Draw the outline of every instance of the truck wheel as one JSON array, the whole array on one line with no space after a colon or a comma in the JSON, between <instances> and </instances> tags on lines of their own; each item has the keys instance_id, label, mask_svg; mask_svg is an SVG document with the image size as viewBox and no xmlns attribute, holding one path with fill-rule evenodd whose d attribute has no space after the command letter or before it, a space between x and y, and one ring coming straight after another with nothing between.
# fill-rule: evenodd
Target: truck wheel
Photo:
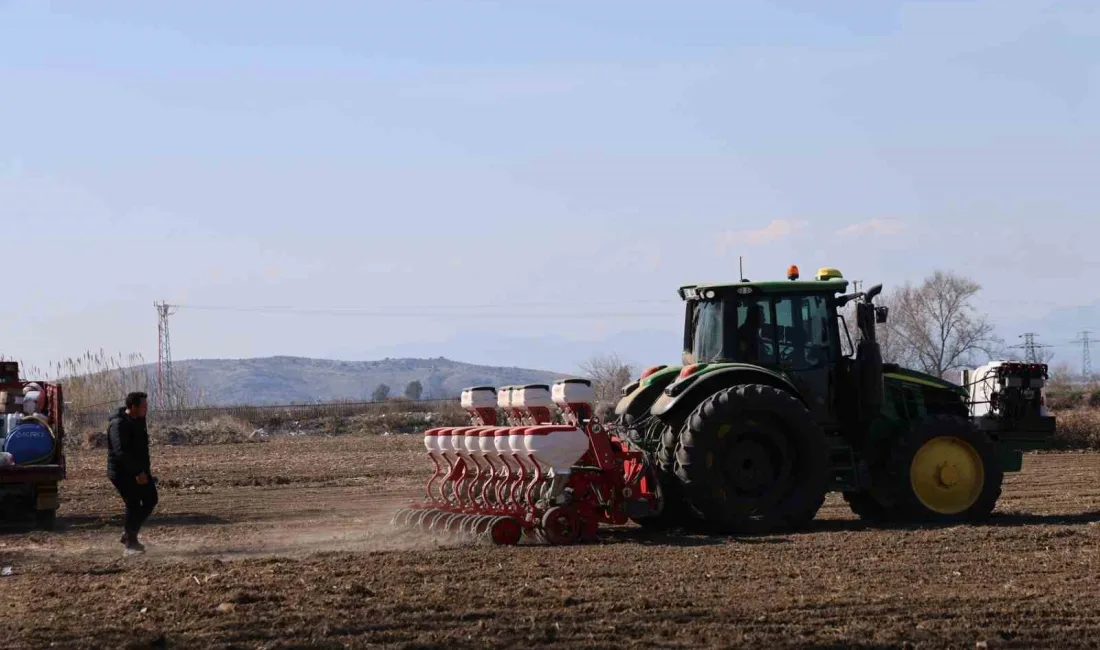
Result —
<instances>
[{"instance_id":1,"label":"truck wheel","mask_svg":"<svg viewBox=\"0 0 1100 650\"><path fill-rule=\"evenodd\" d=\"M899 439L892 455L891 482L903 514L910 520L933 522L973 522L985 520L992 512L1001 493L1003 474L994 444L985 434L975 429L967 419L958 416L937 415L928 417Z\"/></svg>"},{"instance_id":2,"label":"truck wheel","mask_svg":"<svg viewBox=\"0 0 1100 650\"><path fill-rule=\"evenodd\" d=\"M742 385L723 390L706 399L690 416L680 435L680 444L676 454L676 474L690 504L706 529L727 533L763 533L801 528L810 522L823 504L829 483L828 450L824 435L804 405L787 392L766 385Z\"/></svg>"},{"instance_id":3,"label":"truck wheel","mask_svg":"<svg viewBox=\"0 0 1100 650\"><path fill-rule=\"evenodd\" d=\"M56 521L56 510L35 510L35 523L37 528L47 531L52 531L55 529Z\"/></svg>"}]
</instances>

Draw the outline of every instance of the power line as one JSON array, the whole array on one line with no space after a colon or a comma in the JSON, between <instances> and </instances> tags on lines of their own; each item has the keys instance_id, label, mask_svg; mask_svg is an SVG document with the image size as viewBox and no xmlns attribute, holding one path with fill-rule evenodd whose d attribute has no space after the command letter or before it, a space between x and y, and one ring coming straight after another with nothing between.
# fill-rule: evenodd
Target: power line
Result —
<instances>
[{"instance_id":1,"label":"power line","mask_svg":"<svg viewBox=\"0 0 1100 650\"><path fill-rule=\"evenodd\" d=\"M483 310L466 312L441 310L435 307L426 307L421 310L406 308L402 311L373 308L321 308L278 306L232 306L176 305L177 308L186 310L268 314L365 316L383 318L480 318L503 319L559 319L668 317L677 315L676 311L571 311L568 305L558 305L558 311L551 312L537 311L491 311ZM498 305L497 308L507 309L506 305Z\"/></svg>"}]
</instances>

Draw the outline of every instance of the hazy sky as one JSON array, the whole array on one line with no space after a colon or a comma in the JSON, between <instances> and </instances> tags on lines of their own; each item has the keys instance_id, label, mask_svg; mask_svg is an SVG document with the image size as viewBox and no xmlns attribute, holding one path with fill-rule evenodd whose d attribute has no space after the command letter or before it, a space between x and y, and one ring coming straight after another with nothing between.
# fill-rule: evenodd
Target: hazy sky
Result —
<instances>
[{"instance_id":1,"label":"hazy sky","mask_svg":"<svg viewBox=\"0 0 1100 650\"><path fill-rule=\"evenodd\" d=\"M840 267L848 277L891 285L944 268L969 274L984 285L983 304L1012 339L1023 315L1097 303L1100 241L1100 12L1094 2L638 2L412 2L0 1L0 239L7 262L0 353L41 363L91 349L156 356L154 299L195 306L288 306L321 312L284 314L184 309L171 320L175 358L283 354L364 358L379 350L430 343L459 359L474 356L445 346L454 337L517 334L597 341L623 330L677 330L681 318L674 288L688 282L736 279L739 253L750 278L781 277L788 264ZM585 318L542 317L572 300ZM487 317L471 318L453 310L460 305L487 305ZM393 310L385 316L325 312L331 309Z\"/></svg>"}]
</instances>

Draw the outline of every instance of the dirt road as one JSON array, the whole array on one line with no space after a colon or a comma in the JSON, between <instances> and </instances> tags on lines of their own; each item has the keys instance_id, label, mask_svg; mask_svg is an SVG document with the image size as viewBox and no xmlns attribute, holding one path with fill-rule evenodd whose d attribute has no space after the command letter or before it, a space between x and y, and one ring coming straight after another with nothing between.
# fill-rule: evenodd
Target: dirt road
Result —
<instances>
[{"instance_id":1,"label":"dirt road","mask_svg":"<svg viewBox=\"0 0 1100 650\"><path fill-rule=\"evenodd\" d=\"M0 565L12 567L12 575L0 578L0 646L15 648L67 647L277 648L410 647L903 647L1053 647L1097 647L1100 642L1100 454L1028 455L1023 474L1009 476L995 521L981 527L875 530L855 522L841 500L830 497L811 532L762 538L670 537L646 535L631 526L607 531L603 542L582 547L473 547L400 536L387 528L391 511L417 492L428 467L418 437L397 436L275 440L267 443L153 449L162 502L144 537L150 551L143 557L122 559L118 541L121 505L104 479L102 451L73 456L56 533L10 529L0 534Z\"/></svg>"}]
</instances>

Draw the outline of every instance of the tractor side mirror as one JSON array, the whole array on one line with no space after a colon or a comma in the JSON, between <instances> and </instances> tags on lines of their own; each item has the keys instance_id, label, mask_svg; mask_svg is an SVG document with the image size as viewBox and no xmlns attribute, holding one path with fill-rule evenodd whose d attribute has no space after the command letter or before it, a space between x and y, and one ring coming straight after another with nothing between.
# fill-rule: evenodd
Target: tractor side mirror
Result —
<instances>
[{"instance_id":1,"label":"tractor side mirror","mask_svg":"<svg viewBox=\"0 0 1100 650\"><path fill-rule=\"evenodd\" d=\"M880 306L875 308L875 316L876 324L885 324L888 319L889 307L885 306Z\"/></svg>"}]
</instances>

